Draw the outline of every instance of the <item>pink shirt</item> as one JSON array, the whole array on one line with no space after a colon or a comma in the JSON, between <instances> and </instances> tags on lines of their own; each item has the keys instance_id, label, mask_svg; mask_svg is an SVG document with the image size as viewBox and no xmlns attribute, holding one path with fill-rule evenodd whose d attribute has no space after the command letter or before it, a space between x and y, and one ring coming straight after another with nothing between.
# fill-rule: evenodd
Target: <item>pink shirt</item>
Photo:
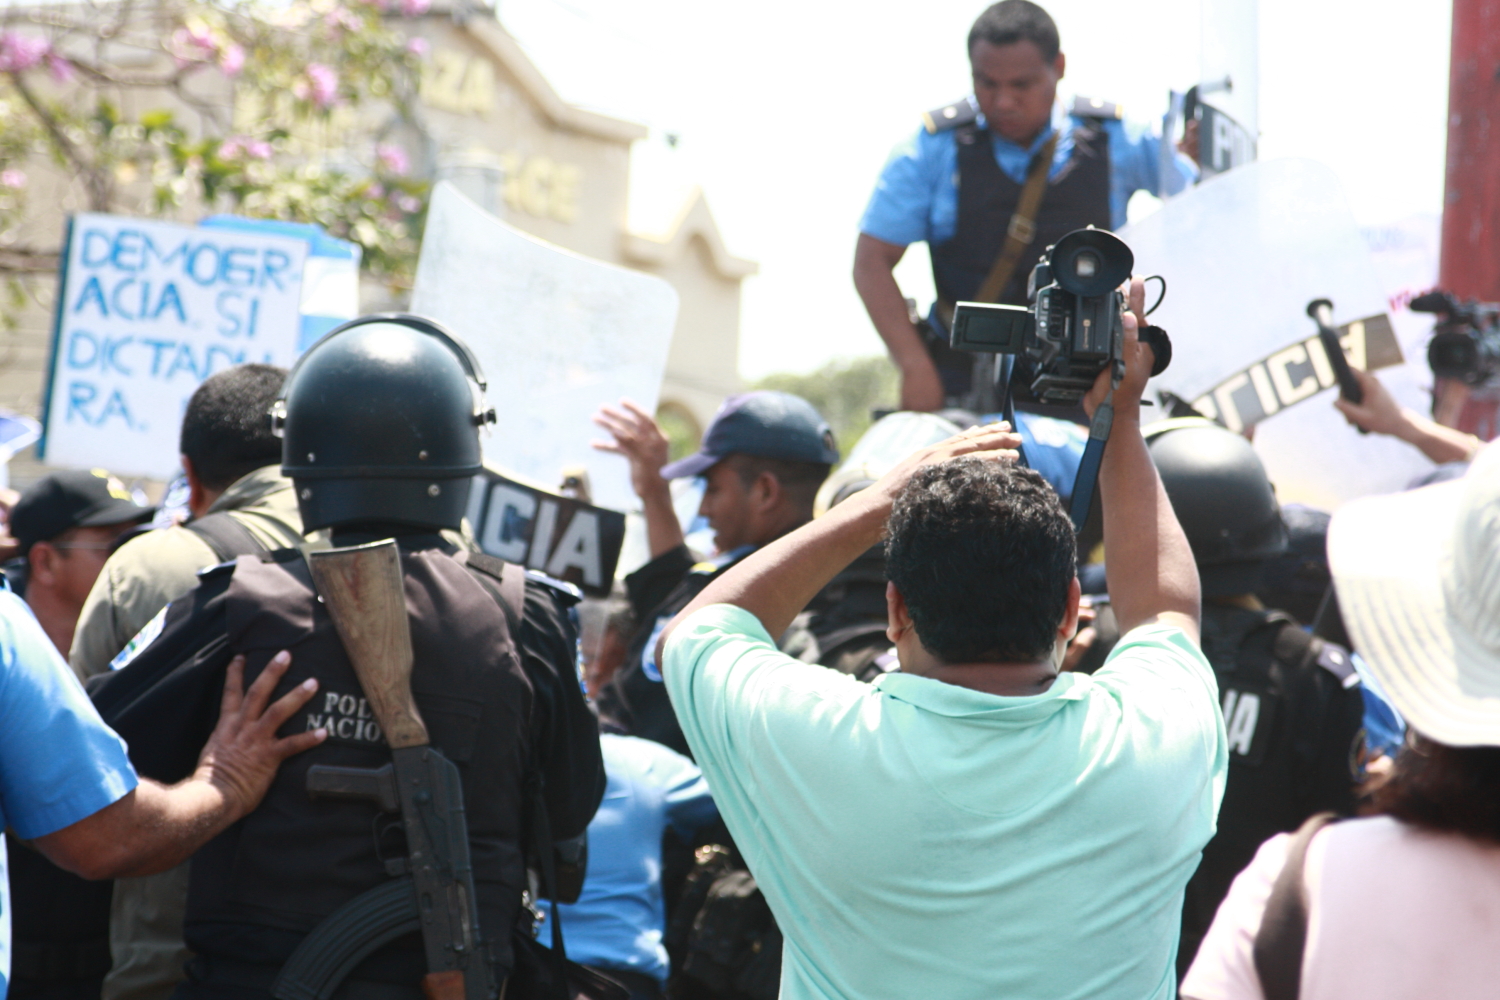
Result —
<instances>
[{"instance_id":1,"label":"pink shirt","mask_svg":"<svg viewBox=\"0 0 1500 1000\"><path fill-rule=\"evenodd\" d=\"M1309 845L1305 875L1309 900L1309 930L1301 981L1301 1000L1430 1000L1490 1000L1500 995L1500 848L1457 835L1425 832L1386 816L1337 823L1320 832ZM1253 961L1253 942L1270 890L1283 866L1291 837L1282 834L1264 843L1249 867L1235 880L1180 990L1189 1000L1260 1000L1263 996Z\"/></svg>"}]
</instances>

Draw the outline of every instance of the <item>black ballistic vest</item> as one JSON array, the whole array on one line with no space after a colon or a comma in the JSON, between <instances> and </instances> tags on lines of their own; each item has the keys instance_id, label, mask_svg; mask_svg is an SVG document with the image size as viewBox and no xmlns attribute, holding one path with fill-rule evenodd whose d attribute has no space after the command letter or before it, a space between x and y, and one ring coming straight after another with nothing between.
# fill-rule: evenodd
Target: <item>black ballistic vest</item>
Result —
<instances>
[{"instance_id":1,"label":"black ballistic vest","mask_svg":"<svg viewBox=\"0 0 1500 1000\"><path fill-rule=\"evenodd\" d=\"M318 602L304 561L264 562L245 559L235 569L226 599L229 648L246 653L247 686L281 648L290 650L293 663L275 692L277 697L311 676L320 682L316 696L282 728L282 736L326 726L328 741L283 763L265 799L255 811L205 846L193 859L184 938L212 970L215 962L280 966L306 933L341 905L390 878L383 859L405 856L400 820L369 803L310 799L306 791L306 771L315 764L375 768L392 757L324 607ZM434 744L461 771L482 933L490 943L500 977L511 967L510 937L526 882L522 853L533 688L522 670L500 604L464 566L440 549L403 549L401 554L415 663L411 688ZM420 938L414 935L378 952L354 971L352 978L415 985L426 970Z\"/></svg>"},{"instance_id":2,"label":"black ballistic vest","mask_svg":"<svg viewBox=\"0 0 1500 1000\"><path fill-rule=\"evenodd\" d=\"M1000 254L1024 185L1008 177L996 164L990 130L967 124L953 131L958 152L959 194L957 228L953 239L929 248L937 296L947 304L973 299ZM1090 226L1111 229L1109 141L1101 123L1075 127L1073 153L1058 175L1049 179L1036 222L1036 235L1024 251L999 301L1006 304L1026 305L1028 277L1045 249L1070 232ZM928 345L950 396L968 391L974 355L948 348L945 330L943 342Z\"/></svg>"},{"instance_id":3,"label":"black ballistic vest","mask_svg":"<svg viewBox=\"0 0 1500 1000\"><path fill-rule=\"evenodd\" d=\"M1229 770L1215 837L1205 846L1201 863L1186 887L1182 936L1179 951L1179 975L1184 974L1234 878L1250 863L1261 844L1275 834L1294 831L1309 817L1325 810L1348 816L1354 809L1356 783L1362 776L1364 703L1347 650L1306 633L1281 612L1251 610L1209 603L1202 610L1202 648L1217 678L1228 740Z\"/></svg>"}]
</instances>

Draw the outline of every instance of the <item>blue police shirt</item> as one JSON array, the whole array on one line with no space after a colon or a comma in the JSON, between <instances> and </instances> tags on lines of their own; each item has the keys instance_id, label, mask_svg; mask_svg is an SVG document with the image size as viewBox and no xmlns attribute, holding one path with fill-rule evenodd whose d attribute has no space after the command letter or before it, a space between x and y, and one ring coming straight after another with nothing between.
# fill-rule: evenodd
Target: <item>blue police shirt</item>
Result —
<instances>
[{"instance_id":1,"label":"blue police shirt","mask_svg":"<svg viewBox=\"0 0 1500 1000\"><path fill-rule=\"evenodd\" d=\"M588 966L629 970L665 981L670 967L664 946L665 910L661 884L661 841L669 823L685 839L718 816L705 779L693 761L654 741L604 733L600 739L607 780L606 794L588 828L589 856L587 875L578 903L561 905L568 958ZM551 928L544 926L539 938L546 943Z\"/></svg>"},{"instance_id":2,"label":"blue police shirt","mask_svg":"<svg viewBox=\"0 0 1500 1000\"><path fill-rule=\"evenodd\" d=\"M957 230L958 196L958 156L953 129L933 134L920 127L915 136L896 147L883 169L860 223L860 231L888 243L904 246L916 242L940 244L952 239ZM1164 178L1160 176L1160 140L1147 124L1108 119L1102 124L1109 138L1111 177L1110 203L1113 228L1118 229L1126 223L1128 202L1135 191L1176 194L1197 178L1197 169L1188 158L1173 152L1174 171ZM1018 183L1023 183L1031 160L1055 131L1060 133L1049 175L1056 177L1073 154L1073 130L1085 121L1055 104L1051 124L1026 148L992 134L992 146L999 169ZM977 124L985 127L982 115Z\"/></svg>"},{"instance_id":3,"label":"blue police shirt","mask_svg":"<svg viewBox=\"0 0 1500 1000\"><path fill-rule=\"evenodd\" d=\"M9 591L0 591L0 828L11 827L20 838L29 840L60 830L112 804L136 787L137 779L121 739L107 727L25 603ZM0 1000L7 994L10 963L10 909L3 840L0 840Z\"/></svg>"}]
</instances>

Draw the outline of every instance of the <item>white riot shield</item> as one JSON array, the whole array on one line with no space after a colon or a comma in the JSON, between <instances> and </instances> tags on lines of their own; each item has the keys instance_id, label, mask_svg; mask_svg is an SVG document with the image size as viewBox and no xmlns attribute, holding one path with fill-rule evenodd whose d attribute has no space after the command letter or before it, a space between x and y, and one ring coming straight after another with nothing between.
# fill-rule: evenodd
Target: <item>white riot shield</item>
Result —
<instances>
[{"instance_id":1,"label":"white riot shield","mask_svg":"<svg viewBox=\"0 0 1500 1000\"><path fill-rule=\"evenodd\" d=\"M1254 442L1282 501L1304 503L1330 510L1361 495L1398 490L1431 466L1413 447L1383 436L1358 434L1331 405L1336 393L1306 341L1317 332L1305 309L1311 299L1332 299L1336 324L1363 319L1388 331L1387 302L1368 250L1331 169L1312 161L1287 159L1251 164L1205 182L1120 232L1135 254L1138 275L1163 274L1168 284L1165 302L1152 319L1170 332L1174 347L1172 365L1152 386L1190 400L1210 397L1243 374L1245 399L1262 402L1268 415L1255 425ZM1427 405L1409 378L1386 381L1399 401L1419 411ZM1352 361L1370 364L1361 338L1344 338ZM1274 373L1263 363L1277 357Z\"/></svg>"},{"instance_id":2,"label":"white riot shield","mask_svg":"<svg viewBox=\"0 0 1500 1000\"><path fill-rule=\"evenodd\" d=\"M623 511L635 505L625 460L589 447L597 434L590 419L599 406L627 397L652 412L656 406L678 307L676 290L659 278L600 262L540 241L493 217L444 181L433 192L412 298L412 311L441 322L468 343L479 358L489 382L489 401L497 410L497 429L483 440L485 459L501 468L555 487L565 466L587 467L595 504Z\"/></svg>"}]
</instances>

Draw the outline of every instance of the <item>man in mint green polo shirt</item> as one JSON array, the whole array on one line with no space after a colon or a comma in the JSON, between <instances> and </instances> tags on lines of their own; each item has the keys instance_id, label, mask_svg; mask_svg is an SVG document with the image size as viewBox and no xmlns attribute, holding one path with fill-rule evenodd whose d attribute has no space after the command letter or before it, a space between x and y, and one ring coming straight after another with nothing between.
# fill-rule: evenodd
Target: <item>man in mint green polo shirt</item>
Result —
<instances>
[{"instance_id":1,"label":"man in mint green polo shirt","mask_svg":"<svg viewBox=\"0 0 1500 1000\"><path fill-rule=\"evenodd\" d=\"M726 821L785 933L782 998L1172 998L1183 889L1213 831L1226 769L1226 745L1213 674L1198 648L1199 584L1191 552L1159 482L1139 431L1139 399L1152 363L1131 315L1126 322L1127 373L1114 395L1115 421L1100 475L1109 584L1123 639L1095 675L1058 674L1062 654L1077 625L1079 598L1072 527L1055 494L1035 473L1012 465L1019 438L1003 425L975 428L917 454L876 484L747 559L711 583L672 623L663 642L663 672L678 718ZM817 589L884 535L887 539L889 627L903 670L868 685L778 653L773 642ZM1090 410L1110 389L1106 376L1090 397Z\"/></svg>"}]
</instances>

